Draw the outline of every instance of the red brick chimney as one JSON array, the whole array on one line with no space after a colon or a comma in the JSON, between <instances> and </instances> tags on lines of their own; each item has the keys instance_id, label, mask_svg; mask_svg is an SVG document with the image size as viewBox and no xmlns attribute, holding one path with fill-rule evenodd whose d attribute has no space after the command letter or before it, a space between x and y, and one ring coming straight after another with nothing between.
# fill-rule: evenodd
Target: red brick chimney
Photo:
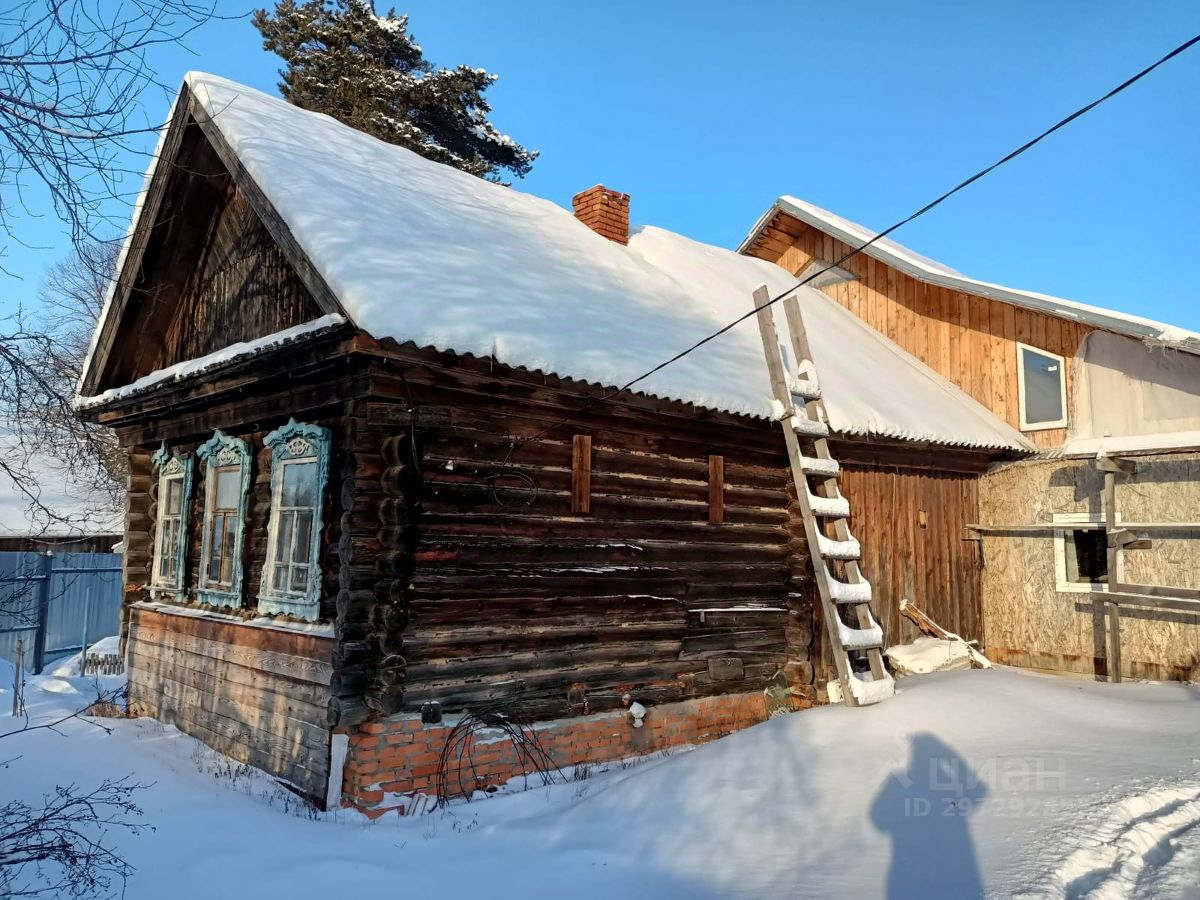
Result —
<instances>
[{"instance_id":1,"label":"red brick chimney","mask_svg":"<svg viewBox=\"0 0 1200 900\"><path fill-rule=\"evenodd\" d=\"M574 214L581 222L602 236L624 245L628 243L629 219L629 195L610 190L601 185L596 185L574 196L573 201Z\"/></svg>"}]
</instances>

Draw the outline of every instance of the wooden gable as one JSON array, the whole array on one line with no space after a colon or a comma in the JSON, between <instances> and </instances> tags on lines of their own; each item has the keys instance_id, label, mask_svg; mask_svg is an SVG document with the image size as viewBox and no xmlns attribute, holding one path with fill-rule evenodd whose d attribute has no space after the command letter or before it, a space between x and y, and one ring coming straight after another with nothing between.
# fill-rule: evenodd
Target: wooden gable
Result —
<instances>
[{"instance_id":1,"label":"wooden gable","mask_svg":"<svg viewBox=\"0 0 1200 900\"><path fill-rule=\"evenodd\" d=\"M820 286L821 291L943 376L1015 429L1021 430L1019 405L1017 343L1025 344L1064 357L1068 416L1072 405L1073 373L1070 363L1091 326L1039 312L1018 308L1003 302L922 282L867 254L856 254L840 265L854 278ZM823 265L836 261L852 250L848 245L780 211L745 252L772 262L799 276L814 262ZM1034 445L1044 449L1059 447L1066 439L1065 427L1022 431Z\"/></svg>"},{"instance_id":2,"label":"wooden gable","mask_svg":"<svg viewBox=\"0 0 1200 900\"><path fill-rule=\"evenodd\" d=\"M266 199L234 159L211 122L198 121L185 94L180 99L131 239L107 318L101 322L98 340L82 389L88 394L124 385L169 365L200 357L236 343L260 338L339 310L323 282L315 275Z\"/></svg>"}]
</instances>

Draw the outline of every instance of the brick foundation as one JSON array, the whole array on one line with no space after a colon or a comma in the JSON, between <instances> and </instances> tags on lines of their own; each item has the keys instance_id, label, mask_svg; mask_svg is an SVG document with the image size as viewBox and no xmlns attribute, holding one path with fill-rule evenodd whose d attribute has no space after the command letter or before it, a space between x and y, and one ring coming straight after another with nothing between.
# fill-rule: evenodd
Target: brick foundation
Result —
<instances>
[{"instance_id":1,"label":"brick foundation","mask_svg":"<svg viewBox=\"0 0 1200 900\"><path fill-rule=\"evenodd\" d=\"M633 728L631 715L624 710L536 724L535 728L541 744L559 766L607 762L636 756L675 746L708 742L767 719L766 695L757 692L691 700L649 707L642 728ZM359 726L350 733L343 782L343 805L358 809L373 819L393 810L403 814L413 795L433 794L440 756L454 722L426 726L417 718L395 718ZM478 740L472 758L478 789L500 785L524 772L507 737L491 741Z\"/></svg>"}]
</instances>

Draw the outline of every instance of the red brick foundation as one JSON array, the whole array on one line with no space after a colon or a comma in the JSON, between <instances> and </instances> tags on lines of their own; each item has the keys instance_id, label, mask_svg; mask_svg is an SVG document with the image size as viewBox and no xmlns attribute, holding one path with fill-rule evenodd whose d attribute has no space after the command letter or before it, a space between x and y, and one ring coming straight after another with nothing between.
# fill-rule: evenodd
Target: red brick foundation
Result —
<instances>
[{"instance_id":1,"label":"red brick foundation","mask_svg":"<svg viewBox=\"0 0 1200 900\"><path fill-rule=\"evenodd\" d=\"M541 744L559 766L607 762L636 756L679 745L705 743L767 719L766 696L758 692L684 701L650 707L641 728L634 728L630 714L624 710L536 724L535 729ZM433 793L441 753L454 722L424 726L418 718L395 718L362 725L351 732L344 772L342 803L375 818L393 810L403 814L416 795ZM472 760L477 790L500 785L524 772L508 738L493 741L477 740ZM457 772L450 772L451 780L458 780Z\"/></svg>"}]
</instances>

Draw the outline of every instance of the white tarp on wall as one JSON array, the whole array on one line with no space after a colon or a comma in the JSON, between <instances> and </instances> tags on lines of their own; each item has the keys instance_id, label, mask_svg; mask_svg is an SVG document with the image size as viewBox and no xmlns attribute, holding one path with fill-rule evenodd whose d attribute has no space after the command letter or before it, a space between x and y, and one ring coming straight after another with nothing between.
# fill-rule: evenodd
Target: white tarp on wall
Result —
<instances>
[{"instance_id":1,"label":"white tarp on wall","mask_svg":"<svg viewBox=\"0 0 1200 900\"><path fill-rule=\"evenodd\" d=\"M1200 444L1200 355L1146 345L1136 340L1096 330L1086 337L1074 362L1074 413L1065 452L1072 453L1165 448Z\"/></svg>"}]
</instances>

